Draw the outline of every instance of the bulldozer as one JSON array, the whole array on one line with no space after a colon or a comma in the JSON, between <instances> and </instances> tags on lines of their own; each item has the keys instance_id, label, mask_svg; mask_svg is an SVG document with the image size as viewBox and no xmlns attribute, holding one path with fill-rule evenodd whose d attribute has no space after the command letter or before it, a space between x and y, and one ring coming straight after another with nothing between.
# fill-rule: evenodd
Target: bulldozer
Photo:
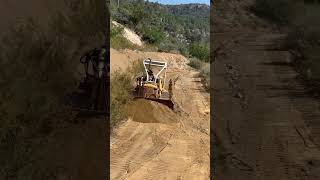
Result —
<instances>
[{"instance_id":1,"label":"bulldozer","mask_svg":"<svg viewBox=\"0 0 320 180\"><path fill-rule=\"evenodd\" d=\"M106 55L107 51L105 46L102 46L102 48L95 48L90 50L80 57L80 63L83 64L85 75L83 79L79 84L78 89L70 94L69 93L69 98L68 104L71 105L72 110L84 115L108 115L109 103L108 104L109 84L109 76L110 68L109 64L106 60Z\"/></svg>"},{"instance_id":2,"label":"bulldozer","mask_svg":"<svg viewBox=\"0 0 320 180\"><path fill-rule=\"evenodd\" d=\"M146 58L148 59L143 60L143 63L144 71L142 76L137 77L136 82L136 86L133 92L134 92L134 97L135 99L142 98L158 102L163 104L167 106L172 109L174 108L174 104L172 100L172 81L170 78L169 83L168 90L165 89L166 85L167 62L163 61L152 60L151 58Z\"/></svg>"}]
</instances>

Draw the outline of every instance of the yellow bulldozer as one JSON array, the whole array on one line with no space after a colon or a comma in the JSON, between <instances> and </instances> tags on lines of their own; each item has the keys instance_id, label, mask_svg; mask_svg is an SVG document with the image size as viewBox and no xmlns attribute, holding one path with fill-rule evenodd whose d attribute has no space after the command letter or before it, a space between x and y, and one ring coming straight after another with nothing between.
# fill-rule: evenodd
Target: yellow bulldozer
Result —
<instances>
[{"instance_id":1,"label":"yellow bulldozer","mask_svg":"<svg viewBox=\"0 0 320 180\"><path fill-rule=\"evenodd\" d=\"M172 100L172 80L170 79L168 83L169 83L169 87L167 91L165 88L166 84L167 84L166 80L167 62L154 60L148 58L143 61L144 72L143 75L138 77L136 80L137 85L136 86L134 92L134 97L137 98L142 98L158 102L166 105L170 108L172 109L174 108L174 104Z\"/></svg>"}]
</instances>

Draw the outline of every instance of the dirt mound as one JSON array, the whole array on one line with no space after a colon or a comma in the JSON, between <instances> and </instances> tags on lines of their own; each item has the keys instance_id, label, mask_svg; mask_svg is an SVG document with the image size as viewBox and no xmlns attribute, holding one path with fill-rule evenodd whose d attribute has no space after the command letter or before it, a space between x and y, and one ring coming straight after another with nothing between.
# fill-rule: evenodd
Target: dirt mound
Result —
<instances>
[{"instance_id":1,"label":"dirt mound","mask_svg":"<svg viewBox=\"0 0 320 180\"><path fill-rule=\"evenodd\" d=\"M178 118L176 114L168 107L167 106L157 102L143 99L137 99L130 104L127 111L133 121L144 123L176 123Z\"/></svg>"}]
</instances>

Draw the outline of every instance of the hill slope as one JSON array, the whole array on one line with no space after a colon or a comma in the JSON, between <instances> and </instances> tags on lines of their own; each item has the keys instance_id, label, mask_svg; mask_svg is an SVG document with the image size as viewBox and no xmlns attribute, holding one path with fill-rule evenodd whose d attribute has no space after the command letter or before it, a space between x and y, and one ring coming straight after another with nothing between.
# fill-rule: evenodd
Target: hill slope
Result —
<instances>
[{"instance_id":1,"label":"hill slope","mask_svg":"<svg viewBox=\"0 0 320 180\"><path fill-rule=\"evenodd\" d=\"M176 5L164 5L157 3L133 0L123 0L118 6L116 1L111 1L110 10L111 8L111 18L135 31L145 42L156 46L163 51L178 51L186 55L189 53L190 46L194 44L199 44L209 50L209 34L210 30L209 25L210 8L208 5L198 4Z\"/></svg>"}]
</instances>

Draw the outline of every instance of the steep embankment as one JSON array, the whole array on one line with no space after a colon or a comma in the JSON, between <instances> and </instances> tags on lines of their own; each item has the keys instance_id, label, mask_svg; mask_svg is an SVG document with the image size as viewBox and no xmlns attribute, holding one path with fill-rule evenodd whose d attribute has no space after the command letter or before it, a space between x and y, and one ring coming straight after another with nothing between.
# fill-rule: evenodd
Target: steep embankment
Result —
<instances>
[{"instance_id":1,"label":"steep embankment","mask_svg":"<svg viewBox=\"0 0 320 180\"><path fill-rule=\"evenodd\" d=\"M141 39L135 32L128 28L122 25L115 21L111 21L113 22L111 23L117 27L123 28L123 34L122 32L123 37L124 37L130 42L133 44L140 46L144 45L143 44L143 41Z\"/></svg>"},{"instance_id":2,"label":"steep embankment","mask_svg":"<svg viewBox=\"0 0 320 180\"><path fill-rule=\"evenodd\" d=\"M173 111L167 107L161 104L144 100L135 101L130 107L130 119L122 124L115 131L112 137L111 152L111 179L198 179L209 179L210 156L209 149L210 140L209 131L210 127L209 110L209 95L203 88L197 71L187 65L188 60L181 55L175 54L152 52L145 52L128 50L118 51L111 48L111 67L112 71L118 68L124 69L130 65L129 61L138 61L148 57L153 59L164 60L168 62L168 68L167 77L176 80L173 91L175 104L177 108Z\"/></svg>"}]
</instances>

